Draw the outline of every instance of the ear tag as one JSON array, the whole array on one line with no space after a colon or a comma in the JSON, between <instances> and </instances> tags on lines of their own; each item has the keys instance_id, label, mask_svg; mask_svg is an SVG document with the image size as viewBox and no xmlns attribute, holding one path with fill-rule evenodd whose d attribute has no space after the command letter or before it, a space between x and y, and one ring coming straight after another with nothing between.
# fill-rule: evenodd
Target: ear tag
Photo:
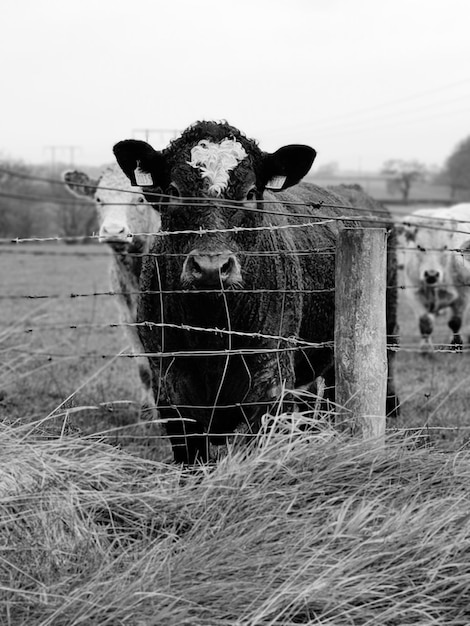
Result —
<instances>
[{"instance_id":1,"label":"ear tag","mask_svg":"<svg viewBox=\"0 0 470 626\"><path fill-rule=\"evenodd\" d=\"M274 177L270 179L266 185L266 188L269 189L278 190L282 189L283 185L286 180L286 176L274 176Z\"/></svg>"},{"instance_id":2,"label":"ear tag","mask_svg":"<svg viewBox=\"0 0 470 626\"><path fill-rule=\"evenodd\" d=\"M138 165L134 171L136 185L141 186L153 186L153 180L151 174L142 170Z\"/></svg>"}]
</instances>

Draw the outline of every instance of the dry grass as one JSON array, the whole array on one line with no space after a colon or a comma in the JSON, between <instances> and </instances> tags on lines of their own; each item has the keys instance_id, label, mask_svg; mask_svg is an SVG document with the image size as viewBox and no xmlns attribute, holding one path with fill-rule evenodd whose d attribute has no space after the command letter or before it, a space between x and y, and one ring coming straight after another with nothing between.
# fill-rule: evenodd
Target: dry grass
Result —
<instances>
[{"instance_id":1,"label":"dry grass","mask_svg":"<svg viewBox=\"0 0 470 626\"><path fill-rule=\"evenodd\" d=\"M19 255L9 254L2 255L2 274L6 279L1 301L2 313L0 321L0 420L11 423L39 420L50 414L85 406L94 406L93 410L73 412L73 423L87 433L114 429L113 437L117 439L131 437L130 425L136 421L139 409L139 384L136 370L127 358L112 357L128 347L126 338L121 328L112 328L107 325L119 322L118 311L112 296L69 297L73 294L101 293L109 290L107 248L100 246L78 246L70 247L51 244L22 248ZM6 294L14 296L23 295L50 295L54 297L44 299L4 298ZM56 430L61 431L63 427L63 416L58 416ZM48 427L52 429L55 423L49 419ZM36 256L36 252L51 252Z\"/></svg>"},{"instance_id":2,"label":"dry grass","mask_svg":"<svg viewBox=\"0 0 470 626\"><path fill-rule=\"evenodd\" d=\"M274 433L262 435L250 449L231 450L217 465L189 472L171 465L147 461L96 440L68 436L52 440L31 435L31 430L7 427L3 429L0 504L2 535L0 611L2 624L69 625L275 625L308 624L335 625L467 625L470 621L470 532L468 503L470 494L470 456L466 453L447 455L389 441L384 452L342 438L323 426L313 434L297 430L288 416L280 416Z\"/></svg>"},{"instance_id":3,"label":"dry grass","mask_svg":"<svg viewBox=\"0 0 470 626\"><path fill-rule=\"evenodd\" d=\"M88 248L84 257L5 256L2 268L8 280L4 293L63 293L63 298L45 301L3 300L0 327L0 406L2 453L0 464L0 623L12 626L290 625L294 624L395 626L468 625L470 621L470 563L469 536L470 456L463 446L468 433L467 376L470 355L438 354L431 359L403 352L397 356L398 390L405 403L397 426L458 426L462 431L431 431L432 443L453 453L417 448L415 440L390 440L382 453L344 439L319 423L313 433L299 430L289 416L280 416L274 431L265 432L250 448L232 449L216 464L190 472L162 462L168 455L168 446L133 425L137 414L137 376L125 359L103 359L101 354L116 354L127 345L119 328L55 329L56 325L102 324L118 321L112 298L71 298L66 294L107 290L106 258ZM416 321L403 305L399 319L405 341L417 340ZM446 319L438 318L437 341L446 340Z\"/></svg>"}]
</instances>

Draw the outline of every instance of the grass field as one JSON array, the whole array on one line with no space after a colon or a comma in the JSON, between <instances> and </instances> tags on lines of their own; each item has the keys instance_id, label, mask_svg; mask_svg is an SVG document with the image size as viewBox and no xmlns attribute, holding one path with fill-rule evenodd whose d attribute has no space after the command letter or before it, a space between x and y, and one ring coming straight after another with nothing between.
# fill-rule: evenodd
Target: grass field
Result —
<instances>
[{"instance_id":1,"label":"grass field","mask_svg":"<svg viewBox=\"0 0 470 626\"><path fill-rule=\"evenodd\" d=\"M130 347L122 328L109 326L121 322L113 295L89 295L109 292L108 268L110 259L104 246L70 246L42 244L2 254L2 315L0 323L0 347L3 357L0 373L0 417L10 423L40 420L52 414L58 417L43 421L41 425L55 431L75 426L87 434L102 433L117 442L140 447L140 454L165 455L168 447L151 440L153 432L150 426L142 439L142 428L133 428L139 414L139 381L132 358L119 357L120 352L130 353Z\"/></svg>"},{"instance_id":2,"label":"grass field","mask_svg":"<svg viewBox=\"0 0 470 626\"><path fill-rule=\"evenodd\" d=\"M169 447L148 427L136 426L139 394L137 377L131 360L116 355L127 347L123 329L109 327L119 319L112 295L79 296L108 291L107 267L109 259L101 246L43 246L0 249L2 264L0 335L0 424L3 439L0 463L0 623L9 626L288 626L303 624L327 626L467 626L470 622L470 454L465 445L470 421L467 410L469 355L437 353L431 357L404 351L397 355L397 387L403 402L402 415L390 428L444 427L452 429L423 431L431 447L421 447L416 440L390 434L385 450L379 451L339 435L320 422L312 432L298 428L295 416L280 416L252 447L231 448L217 464L189 471L163 461L169 457ZM399 310L403 345L417 345L416 321L404 302ZM436 341L448 341L445 317L439 316Z\"/></svg>"}]
</instances>

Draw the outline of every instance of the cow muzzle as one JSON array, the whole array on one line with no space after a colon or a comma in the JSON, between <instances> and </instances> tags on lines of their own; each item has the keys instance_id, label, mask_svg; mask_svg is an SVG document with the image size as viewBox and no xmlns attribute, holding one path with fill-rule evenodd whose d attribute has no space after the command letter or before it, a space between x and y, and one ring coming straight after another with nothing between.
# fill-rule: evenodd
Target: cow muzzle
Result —
<instances>
[{"instance_id":1,"label":"cow muzzle","mask_svg":"<svg viewBox=\"0 0 470 626\"><path fill-rule=\"evenodd\" d=\"M424 271L424 282L428 285L436 285L440 280L440 274L439 270L431 269L429 269Z\"/></svg>"},{"instance_id":2,"label":"cow muzzle","mask_svg":"<svg viewBox=\"0 0 470 626\"><path fill-rule=\"evenodd\" d=\"M220 252L203 253L198 250L194 250L189 253L184 262L181 277L181 281L183 286L187 287L191 286L199 288L211 288L231 287L240 285L242 280L240 264L235 255L231 252L227 250Z\"/></svg>"},{"instance_id":3,"label":"cow muzzle","mask_svg":"<svg viewBox=\"0 0 470 626\"><path fill-rule=\"evenodd\" d=\"M117 223L106 223L101 226L99 233L99 243L107 243L113 246L123 247L123 245L132 243L132 236L128 227L125 225Z\"/></svg>"}]
</instances>

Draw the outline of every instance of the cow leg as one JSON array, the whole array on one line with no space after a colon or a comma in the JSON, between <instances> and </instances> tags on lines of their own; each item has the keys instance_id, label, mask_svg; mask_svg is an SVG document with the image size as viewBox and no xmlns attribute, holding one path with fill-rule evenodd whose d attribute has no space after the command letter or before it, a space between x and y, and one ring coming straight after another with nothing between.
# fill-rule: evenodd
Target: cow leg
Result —
<instances>
[{"instance_id":1,"label":"cow leg","mask_svg":"<svg viewBox=\"0 0 470 626\"><path fill-rule=\"evenodd\" d=\"M460 315L454 314L449 321L448 325L451 330L453 334L451 341L451 345L455 350L460 351L463 349L463 342L462 338L460 334L460 330L462 325L462 319Z\"/></svg>"},{"instance_id":2,"label":"cow leg","mask_svg":"<svg viewBox=\"0 0 470 626\"><path fill-rule=\"evenodd\" d=\"M140 401L138 413L138 422L147 422L152 421L158 417L158 413L155 407L155 399L152 387L152 375L149 361L145 356L141 356L145 351L139 335L138 328L134 325L137 320L137 301L135 293L139 290L137 277L126 264L125 257L114 255L110 270L111 287L118 295L116 301L120 316L120 321L124 324L127 337L131 345L131 350L138 368L138 372L141 384Z\"/></svg>"},{"instance_id":3,"label":"cow leg","mask_svg":"<svg viewBox=\"0 0 470 626\"><path fill-rule=\"evenodd\" d=\"M429 313L425 313L419 317L419 326L421 334L421 350L424 352L429 352L433 350L433 346L431 338L431 335L433 331L434 321L434 316Z\"/></svg>"},{"instance_id":4,"label":"cow leg","mask_svg":"<svg viewBox=\"0 0 470 626\"><path fill-rule=\"evenodd\" d=\"M143 421L146 422L158 419L158 412L155 405L154 393L152 386L152 374L148 360L144 357L137 357L138 365L138 371L141 384L141 395L139 415L139 421Z\"/></svg>"},{"instance_id":5,"label":"cow leg","mask_svg":"<svg viewBox=\"0 0 470 626\"><path fill-rule=\"evenodd\" d=\"M293 407L293 412L300 412L305 404L306 410L313 411L314 417L318 417L321 410L322 411L325 388L325 380L321 375L311 382L295 388L296 401Z\"/></svg>"},{"instance_id":6,"label":"cow leg","mask_svg":"<svg viewBox=\"0 0 470 626\"><path fill-rule=\"evenodd\" d=\"M174 459L175 463L180 463L186 465L195 465L197 462L204 463L208 461L208 442L206 437L193 437L189 435L183 437L170 437Z\"/></svg>"},{"instance_id":7,"label":"cow leg","mask_svg":"<svg viewBox=\"0 0 470 626\"><path fill-rule=\"evenodd\" d=\"M202 429L194 420L185 420L181 414L173 408L165 407L160 407L160 415L165 425L165 430L170 439L174 461L185 465L193 465L197 462L207 462L209 455L209 443L208 438L202 435Z\"/></svg>"}]
</instances>

